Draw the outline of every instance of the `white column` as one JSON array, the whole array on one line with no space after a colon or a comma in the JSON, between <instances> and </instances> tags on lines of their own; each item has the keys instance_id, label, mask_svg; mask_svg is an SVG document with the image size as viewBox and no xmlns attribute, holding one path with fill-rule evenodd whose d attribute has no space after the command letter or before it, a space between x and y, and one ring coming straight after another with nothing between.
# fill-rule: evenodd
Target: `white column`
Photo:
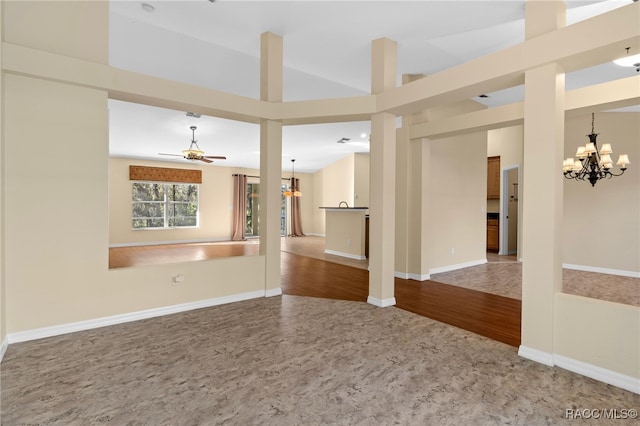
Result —
<instances>
[{"instance_id":1,"label":"white column","mask_svg":"<svg viewBox=\"0 0 640 426\"><path fill-rule=\"evenodd\" d=\"M564 101L565 93L563 69L557 64L549 64L525 72L523 175L523 199L522 208L523 218L522 243L524 255L522 273L522 339L519 353L523 356L553 366L554 338L554 295L562 290L562 246L563 184L562 165L564 141ZM555 29L564 21L564 5L559 2L528 0L526 7L527 37L533 37Z\"/></svg>"},{"instance_id":2,"label":"white column","mask_svg":"<svg viewBox=\"0 0 640 426\"><path fill-rule=\"evenodd\" d=\"M396 240L404 239L407 245L403 254L406 258L404 262L396 258L396 265L404 266L408 278L423 281L429 279L429 270L430 260L428 256L428 232L429 216L428 199L430 180L429 168L431 142L428 138L409 139L411 126L428 121L428 111L421 111L403 116L403 130L398 136L406 134L404 141L397 140L397 144L406 143L406 147L398 146L398 156L404 156L397 159L398 177L402 176L405 181L396 183L397 191L403 195L404 201L397 209L396 229L404 231L404 238L396 234ZM403 85L425 77L423 74L403 74L402 79ZM402 253L396 253L397 257Z\"/></svg>"},{"instance_id":3,"label":"white column","mask_svg":"<svg viewBox=\"0 0 640 426\"><path fill-rule=\"evenodd\" d=\"M396 148L395 143L396 135L395 116L386 112L372 115L371 124L370 172L370 220L369 303L382 307L395 305L394 288L395 246L395 168ZM395 42L388 39L377 39L372 42L372 93L377 94L394 87L396 82L396 66L397 46Z\"/></svg>"},{"instance_id":4,"label":"white column","mask_svg":"<svg viewBox=\"0 0 640 426\"><path fill-rule=\"evenodd\" d=\"M280 258L281 254L280 217L282 157L282 123L277 121L263 120L260 124L260 210L259 214L260 226L260 255L265 256L265 296L275 296L281 294L280 280ZM281 37L272 33L264 33L261 37L261 100L269 102L282 102L283 44Z\"/></svg>"}]
</instances>

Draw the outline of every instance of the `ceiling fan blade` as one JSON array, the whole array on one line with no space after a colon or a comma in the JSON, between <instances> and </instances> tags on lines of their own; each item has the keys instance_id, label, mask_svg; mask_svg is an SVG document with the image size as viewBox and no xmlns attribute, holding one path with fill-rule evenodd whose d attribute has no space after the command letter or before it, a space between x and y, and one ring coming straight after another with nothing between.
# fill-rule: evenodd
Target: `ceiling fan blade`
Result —
<instances>
[{"instance_id":1,"label":"ceiling fan blade","mask_svg":"<svg viewBox=\"0 0 640 426\"><path fill-rule=\"evenodd\" d=\"M173 154L163 153L159 153L159 155L172 156L176 156L183 157L183 155L181 154Z\"/></svg>"},{"instance_id":2,"label":"ceiling fan blade","mask_svg":"<svg viewBox=\"0 0 640 426\"><path fill-rule=\"evenodd\" d=\"M203 158L218 159L224 160L227 158L224 156L203 156Z\"/></svg>"},{"instance_id":3,"label":"ceiling fan blade","mask_svg":"<svg viewBox=\"0 0 640 426\"><path fill-rule=\"evenodd\" d=\"M205 162L206 163L212 163L213 161L211 160L207 160L209 159L203 157L198 160Z\"/></svg>"}]
</instances>

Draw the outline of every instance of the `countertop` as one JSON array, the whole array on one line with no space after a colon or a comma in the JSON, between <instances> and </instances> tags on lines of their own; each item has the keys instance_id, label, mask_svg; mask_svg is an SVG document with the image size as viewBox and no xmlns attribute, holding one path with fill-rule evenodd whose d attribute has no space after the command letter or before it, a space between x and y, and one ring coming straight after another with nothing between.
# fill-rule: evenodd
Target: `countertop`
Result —
<instances>
[{"instance_id":1,"label":"countertop","mask_svg":"<svg viewBox=\"0 0 640 426\"><path fill-rule=\"evenodd\" d=\"M321 209L342 210L367 210L370 208L368 207L339 207L335 206L337 207L318 207Z\"/></svg>"}]
</instances>

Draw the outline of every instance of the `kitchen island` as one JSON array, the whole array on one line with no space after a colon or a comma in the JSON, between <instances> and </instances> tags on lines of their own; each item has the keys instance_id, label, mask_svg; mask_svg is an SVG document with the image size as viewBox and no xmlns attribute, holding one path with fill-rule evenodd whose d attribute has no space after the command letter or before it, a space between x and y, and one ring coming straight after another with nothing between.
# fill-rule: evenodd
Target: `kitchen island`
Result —
<instances>
[{"instance_id":1,"label":"kitchen island","mask_svg":"<svg viewBox=\"0 0 640 426\"><path fill-rule=\"evenodd\" d=\"M346 257L359 260L363 260L367 258L367 231L366 222L368 218L368 207L319 207L325 210L325 253Z\"/></svg>"}]
</instances>

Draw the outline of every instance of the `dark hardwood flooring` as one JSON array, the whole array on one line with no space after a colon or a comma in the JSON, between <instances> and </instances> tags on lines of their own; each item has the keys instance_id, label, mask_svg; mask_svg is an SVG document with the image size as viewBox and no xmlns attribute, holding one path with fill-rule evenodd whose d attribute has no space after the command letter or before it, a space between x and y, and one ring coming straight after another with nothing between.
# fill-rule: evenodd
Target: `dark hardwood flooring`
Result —
<instances>
[{"instance_id":1,"label":"dark hardwood flooring","mask_svg":"<svg viewBox=\"0 0 640 426\"><path fill-rule=\"evenodd\" d=\"M395 287L396 307L502 342L515 347L520 346L521 314L521 301L478 291L432 281L422 282L395 278ZM368 271L289 253L283 252L281 259L282 278L281 285L284 294L358 301L366 302L368 294Z\"/></svg>"},{"instance_id":2,"label":"dark hardwood flooring","mask_svg":"<svg viewBox=\"0 0 640 426\"><path fill-rule=\"evenodd\" d=\"M368 295L368 280L369 274L367 270L352 267L286 252L281 252L281 286L283 294L366 302Z\"/></svg>"},{"instance_id":3,"label":"dark hardwood flooring","mask_svg":"<svg viewBox=\"0 0 640 426\"><path fill-rule=\"evenodd\" d=\"M431 281L422 282L395 278L395 287L396 307L452 325L515 347L519 347L521 340L521 301L452 285Z\"/></svg>"}]
</instances>

